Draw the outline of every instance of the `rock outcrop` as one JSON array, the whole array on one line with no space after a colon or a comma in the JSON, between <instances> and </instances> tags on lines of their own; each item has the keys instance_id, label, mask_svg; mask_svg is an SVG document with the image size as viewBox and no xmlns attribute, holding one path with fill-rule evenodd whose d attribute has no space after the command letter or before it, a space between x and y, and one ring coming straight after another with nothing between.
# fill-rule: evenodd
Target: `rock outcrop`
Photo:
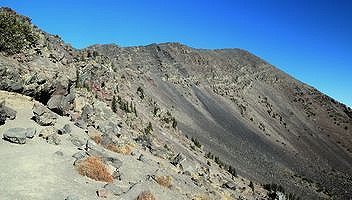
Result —
<instances>
[{"instance_id":1,"label":"rock outcrop","mask_svg":"<svg viewBox=\"0 0 352 200\"><path fill-rule=\"evenodd\" d=\"M37 122L39 125L43 126L47 126L54 125L56 122L57 117L56 117L54 113L47 108L39 104L34 104L33 109L33 120Z\"/></svg>"},{"instance_id":2,"label":"rock outcrop","mask_svg":"<svg viewBox=\"0 0 352 200\"><path fill-rule=\"evenodd\" d=\"M20 144L24 144L26 143L26 139L28 138L32 139L34 136L36 132L37 131L33 128L11 128L7 130L6 130L3 135L3 138L8 141L14 143Z\"/></svg>"},{"instance_id":3,"label":"rock outcrop","mask_svg":"<svg viewBox=\"0 0 352 200\"><path fill-rule=\"evenodd\" d=\"M1 101L3 102L0 102L0 125L6 124L5 123L6 119L8 118L12 120L15 119L16 115L16 111L10 108L5 105L5 101Z\"/></svg>"}]
</instances>

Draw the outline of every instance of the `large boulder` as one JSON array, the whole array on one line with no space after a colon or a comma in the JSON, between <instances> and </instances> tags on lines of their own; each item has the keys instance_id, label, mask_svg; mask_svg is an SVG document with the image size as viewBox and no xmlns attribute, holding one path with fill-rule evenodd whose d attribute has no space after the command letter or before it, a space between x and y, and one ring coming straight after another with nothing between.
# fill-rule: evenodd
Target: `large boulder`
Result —
<instances>
[{"instance_id":1,"label":"large boulder","mask_svg":"<svg viewBox=\"0 0 352 200\"><path fill-rule=\"evenodd\" d=\"M100 122L98 126L98 130L102 132L103 133L110 135L114 135L119 137L120 135L119 136L120 129L119 124L111 122L112 121L103 121L101 122Z\"/></svg>"},{"instance_id":2,"label":"large boulder","mask_svg":"<svg viewBox=\"0 0 352 200\"><path fill-rule=\"evenodd\" d=\"M67 134L71 133L72 130L70 125L69 124L65 124L63 127L58 130L58 132L60 135Z\"/></svg>"},{"instance_id":3,"label":"large boulder","mask_svg":"<svg viewBox=\"0 0 352 200\"><path fill-rule=\"evenodd\" d=\"M39 136L40 137L44 138L42 139L47 139L47 137L54 134L58 134L58 130L54 127L50 126L45 128L44 128L40 131Z\"/></svg>"},{"instance_id":4,"label":"large boulder","mask_svg":"<svg viewBox=\"0 0 352 200\"><path fill-rule=\"evenodd\" d=\"M236 184L234 182L230 181L227 182L222 185L223 188L231 189L232 190L236 190Z\"/></svg>"},{"instance_id":5,"label":"large boulder","mask_svg":"<svg viewBox=\"0 0 352 200\"><path fill-rule=\"evenodd\" d=\"M20 144L25 144L27 138L33 138L36 132L37 131L33 128L26 128L28 129L22 128L11 128L7 130L6 130L4 134L3 135L3 139L4 139L10 142Z\"/></svg>"},{"instance_id":6,"label":"large boulder","mask_svg":"<svg viewBox=\"0 0 352 200\"><path fill-rule=\"evenodd\" d=\"M55 128L55 127L49 126L51 127L47 127L41 130L40 134L39 132L39 137L42 137L44 139L50 144L58 145L61 144L61 140L58 133L58 129Z\"/></svg>"},{"instance_id":7,"label":"large boulder","mask_svg":"<svg viewBox=\"0 0 352 200\"><path fill-rule=\"evenodd\" d=\"M6 106L5 105L5 101L2 101L0 104L0 125L3 125L8 117L10 119L12 120L15 119L16 115L16 111Z\"/></svg>"},{"instance_id":8,"label":"large boulder","mask_svg":"<svg viewBox=\"0 0 352 200\"><path fill-rule=\"evenodd\" d=\"M87 104L88 105L86 105L82 108L81 119L84 121L88 123L90 118L94 115L94 111L92 106Z\"/></svg>"},{"instance_id":9,"label":"large boulder","mask_svg":"<svg viewBox=\"0 0 352 200\"><path fill-rule=\"evenodd\" d=\"M73 86L72 85L69 91L70 92L57 92L53 94L47 103L48 108L58 114L63 115L67 114L67 111L71 109L72 107L72 103L74 102L75 98L75 87Z\"/></svg>"},{"instance_id":10,"label":"large boulder","mask_svg":"<svg viewBox=\"0 0 352 200\"><path fill-rule=\"evenodd\" d=\"M37 122L39 125L46 126L54 125L56 122L57 118L55 114L52 111L45 107L39 104L34 104L33 108L33 112L34 116L33 115L33 120Z\"/></svg>"}]
</instances>

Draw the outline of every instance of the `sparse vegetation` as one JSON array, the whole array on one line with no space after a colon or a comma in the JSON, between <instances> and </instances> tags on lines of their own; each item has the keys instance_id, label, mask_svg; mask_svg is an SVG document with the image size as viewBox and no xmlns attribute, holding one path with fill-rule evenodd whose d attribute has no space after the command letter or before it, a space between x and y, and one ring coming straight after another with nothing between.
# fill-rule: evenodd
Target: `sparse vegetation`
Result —
<instances>
[{"instance_id":1,"label":"sparse vegetation","mask_svg":"<svg viewBox=\"0 0 352 200\"><path fill-rule=\"evenodd\" d=\"M112 106L112 110L115 114L117 111L117 103L116 98L117 97L113 96L112 103L111 108Z\"/></svg>"},{"instance_id":2,"label":"sparse vegetation","mask_svg":"<svg viewBox=\"0 0 352 200\"><path fill-rule=\"evenodd\" d=\"M237 173L236 169L234 167L230 166L229 165L228 172L235 177L239 176L237 174Z\"/></svg>"},{"instance_id":3,"label":"sparse vegetation","mask_svg":"<svg viewBox=\"0 0 352 200\"><path fill-rule=\"evenodd\" d=\"M175 130L177 126L177 122L176 120L172 115L169 110L168 112L167 110L167 112L163 118L161 120L166 123L168 123L166 124L172 123L172 126ZM156 114L158 110L155 110L154 108L154 114Z\"/></svg>"},{"instance_id":4,"label":"sparse vegetation","mask_svg":"<svg viewBox=\"0 0 352 200\"><path fill-rule=\"evenodd\" d=\"M299 198L294 194L290 193L288 194L286 193L284 188L280 185L274 184L276 183L270 183L272 184L268 183L270 184L264 184L263 187L265 189L269 192L268 196L272 199L275 199L276 197L276 192L280 192L284 194L287 200L299 200Z\"/></svg>"},{"instance_id":5,"label":"sparse vegetation","mask_svg":"<svg viewBox=\"0 0 352 200\"><path fill-rule=\"evenodd\" d=\"M81 162L77 165L77 169L79 173L80 174L88 177L98 181L108 182L112 182L113 181L113 177L108 171L105 165L99 157L91 156Z\"/></svg>"},{"instance_id":6,"label":"sparse vegetation","mask_svg":"<svg viewBox=\"0 0 352 200\"><path fill-rule=\"evenodd\" d=\"M137 89L137 93L142 100L145 98L144 90L139 86Z\"/></svg>"},{"instance_id":7,"label":"sparse vegetation","mask_svg":"<svg viewBox=\"0 0 352 200\"><path fill-rule=\"evenodd\" d=\"M254 185L252 181L250 181L249 186L252 190L253 193L254 191Z\"/></svg>"},{"instance_id":8,"label":"sparse vegetation","mask_svg":"<svg viewBox=\"0 0 352 200\"><path fill-rule=\"evenodd\" d=\"M135 105L131 100L130 104L128 101L124 100L119 96L117 98L117 103L119 103L119 105L120 109L126 112L127 113L134 113L137 118L137 115L138 117L137 112Z\"/></svg>"},{"instance_id":9,"label":"sparse vegetation","mask_svg":"<svg viewBox=\"0 0 352 200\"><path fill-rule=\"evenodd\" d=\"M105 146L105 148L110 150L111 151L125 155L130 155L132 152L132 147L129 145L118 146L114 144L109 144Z\"/></svg>"},{"instance_id":10,"label":"sparse vegetation","mask_svg":"<svg viewBox=\"0 0 352 200\"><path fill-rule=\"evenodd\" d=\"M171 176L155 176L155 181L160 185L164 187L169 188L172 186L172 180Z\"/></svg>"},{"instance_id":11,"label":"sparse vegetation","mask_svg":"<svg viewBox=\"0 0 352 200\"><path fill-rule=\"evenodd\" d=\"M153 128L151 122L149 122L147 127L145 129L145 133L147 134L151 134L153 130Z\"/></svg>"},{"instance_id":12,"label":"sparse vegetation","mask_svg":"<svg viewBox=\"0 0 352 200\"><path fill-rule=\"evenodd\" d=\"M202 145L200 143L197 138L193 138L193 136L191 140L196 147L201 148Z\"/></svg>"},{"instance_id":13,"label":"sparse vegetation","mask_svg":"<svg viewBox=\"0 0 352 200\"><path fill-rule=\"evenodd\" d=\"M21 16L17 14L9 8L0 8L0 50L10 55L18 53L22 51L26 47L30 47L35 45L38 39L38 37L33 30L31 23L31 20L27 17Z\"/></svg>"},{"instance_id":14,"label":"sparse vegetation","mask_svg":"<svg viewBox=\"0 0 352 200\"><path fill-rule=\"evenodd\" d=\"M158 105L154 104L153 113L154 117L157 117L158 111L160 111L160 108L156 106Z\"/></svg>"},{"instance_id":15,"label":"sparse vegetation","mask_svg":"<svg viewBox=\"0 0 352 200\"><path fill-rule=\"evenodd\" d=\"M214 155L210 152L209 151L206 155L206 158L210 159L214 159Z\"/></svg>"},{"instance_id":16,"label":"sparse vegetation","mask_svg":"<svg viewBox=\"0 0 352 200\"><path fill-rule=\"evenodd\" d=\"M94 141L95 141L96 144L100 144L102 139L100 135L96 135L90 138Z\"/></svg>"},{"instance_id":17,"label":"sparse vegetation","mask_svg":"<svg viewBox=\"0 0 352 200\"><path fill-rule=\"evenodd\" d=\"M155 200L155 199L154 195L150 192L149 191L145 191L140 194L139 195L137 198L137 200Z\"/></svg>"}]
</instances>

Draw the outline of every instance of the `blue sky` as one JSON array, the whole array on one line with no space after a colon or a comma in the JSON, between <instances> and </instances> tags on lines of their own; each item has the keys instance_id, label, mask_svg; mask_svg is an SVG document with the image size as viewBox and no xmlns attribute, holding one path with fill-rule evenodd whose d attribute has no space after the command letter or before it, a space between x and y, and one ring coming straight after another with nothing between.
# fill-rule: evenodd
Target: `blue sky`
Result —
<instances>
[{"instance_id":1,"label":"blue sky","mask_svg":"<svg viewBox=\"0 0 352 200\"><path fill-rule=\"evenodd\" d=\"M47 32L60 35L67 43L71 43L75 48L82 48L92 44L101 43L115 43L121 46L143 45L170 41L179 42L198 48L240 48L248 50L296 78L315 87L319 90L340 101L352 107L352 68L350 59L352 58L352 1L348 1L276 0L259 1L249 0L238 1L232 0L202 0L180 0L176 1L160 0L89 0L31 1L1 0L0 5L10 7L21 13L30 17L34 23Z\"/></svg>"}]
</instances>

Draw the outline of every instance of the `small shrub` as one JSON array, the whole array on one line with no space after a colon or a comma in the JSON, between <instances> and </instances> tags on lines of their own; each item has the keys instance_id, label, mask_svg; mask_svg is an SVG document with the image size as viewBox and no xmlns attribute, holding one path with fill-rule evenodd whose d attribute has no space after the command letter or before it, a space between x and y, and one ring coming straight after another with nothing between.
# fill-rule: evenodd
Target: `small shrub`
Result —
<instances>
[{"instance_id":1,"label":"small shrub","mask_svg":"<svg viewBox=\"0 0 352 200\"><path fill-rule=\"evenodd\" d=\"M137 93L142 100L143 100L145 96L144 91L140 86L137 88Z\"/></svg>"},{"instance_id":2,"label":"small shrub","mask_svg":"<svg viewBox=\"0 0 352 200\"><path fill-rule=\"evenodd\" d=\"M237 172L235 168L231 166L229 166L228 171L229 173L235 177L237 177ZM221 162L221 161L220 160L220 162ZM253 184L253 183L252 182L252 184Z\"/></svg>"},{"instance_id":3,"label":"small shrub","mask_svg":"<svg viewBox=\"0 0 352 200\"><path fill-rule=\"evenodd\" d=\"M34 32L31 24L31 20L29 18L19 15L14 11L9 8L0 8L0 51L5 52L10 55L18 53L22 51L26 47L30 47L35 45L38 39L38 37Z\"/></svg>"},{"instance_id":4,"label":"small shrub","mask_svg":"<svg viewBox=\"0 0 352 200\"><path fill-rule=\"evenodd\" d=\"M254 185L252 181L250 181L249 186L252 190L253 193L254 191Z\"/></svg>"},{"instance_id":5,"label":"small shrub","mask_svg":"<svg viewBox=\"0 0 352 200\"><path fill-rule=\"evenodd\" d=\"M99 55L100 54L96 51L93 51L93 57L98 57Z\"/></svg>"},{"instance_id":6,"label":"small shrub","mask_svg":"<svg viewBox=\"0 0 352 200\"><path fill-rule=\"evenodd\" d=\"M157 107L157 105L155 105L153 110L153 114L156 118L158 112L160 109L161 108Z\"/></svg>"},{"instance_id":7,"label":"small shrub","mask_svg":"<svg viewBox=\"0 0 352 200\"><path fill-rule=\"evenodd\" d=\"M171 176L155 176L155 181L160 185L164 187L169 188L172 186L172 180Z\"/></svg>"},{"instance_id":8,"label":"small shrub","mask_svg":"<svg viewBox=\"0 0 352 200\"><path fill-rule=\"evenodd\" d=\"M137 196L137 200L155 200L155 199L154 195L150 192L149 191L145 191L141 193L140 193L138 197Z\"/></svg>"},{"instance_id":9,"label":"small shrub","mask_svg":"<svg viewBox=\"0 0 352 200\"><path fill-rule=\"evenodd\" d=\"M175 130L177 126L177 122L175 118L172 118L172 126Z\"/></svg>"},{"instance_id":10,"label":"small shrub","mask_svg":"<svg viewBox=\"0 0 352 200\"><path fill-rule=\"evenodd\" d=\"M77 169L79 173L80 174L88 177L98 181L108 182L112 182L113 181L113 177L108 171L108 170L105 165L100 158L94 156L90 156L81 162L77 165Z\"/></svg>"},{"instance_id":11,"label":"small shrub","mask_svg":"<svg viewBox=\"0 0 352 200\"><path fill-rule=\"evenodd\" d=\"M151 122L149 122L147 127L145 129L145 133L147 134L151 134L153 130L153 128Z\"/></svg>"},{"instance_id":12,"label":"small shrub","mask_svg":"<svg viewBox=\"0 0 352 200\"><path fill-rule=\"evenodd\" d=\"M100 144L102 139L100 135L96 135L90 138L94 141L95 141L96 144Z\"/></svg>"},{"instance_id":13,"label":"small shrub","mask_svg":"<svg viewBox=\"0 0 352 200\"><path fill-rule=\"evenodd\" d=\"M105 148L117 153L119 153L125 155L130 155L132 152L132 147L129 145L118 146L113 144L109 144L105 146Z\"/></svg>"},{"instance_id":14,"label":"small shrub","mask_svg":"<svg viewBox=\"0 0 352 200\"><path fill-rule=\"evenodd\" d=\"M210 152L209 152L204 156L209 159L213 159L214 157L212 153Z\"/></svg>"}]
</instances>

